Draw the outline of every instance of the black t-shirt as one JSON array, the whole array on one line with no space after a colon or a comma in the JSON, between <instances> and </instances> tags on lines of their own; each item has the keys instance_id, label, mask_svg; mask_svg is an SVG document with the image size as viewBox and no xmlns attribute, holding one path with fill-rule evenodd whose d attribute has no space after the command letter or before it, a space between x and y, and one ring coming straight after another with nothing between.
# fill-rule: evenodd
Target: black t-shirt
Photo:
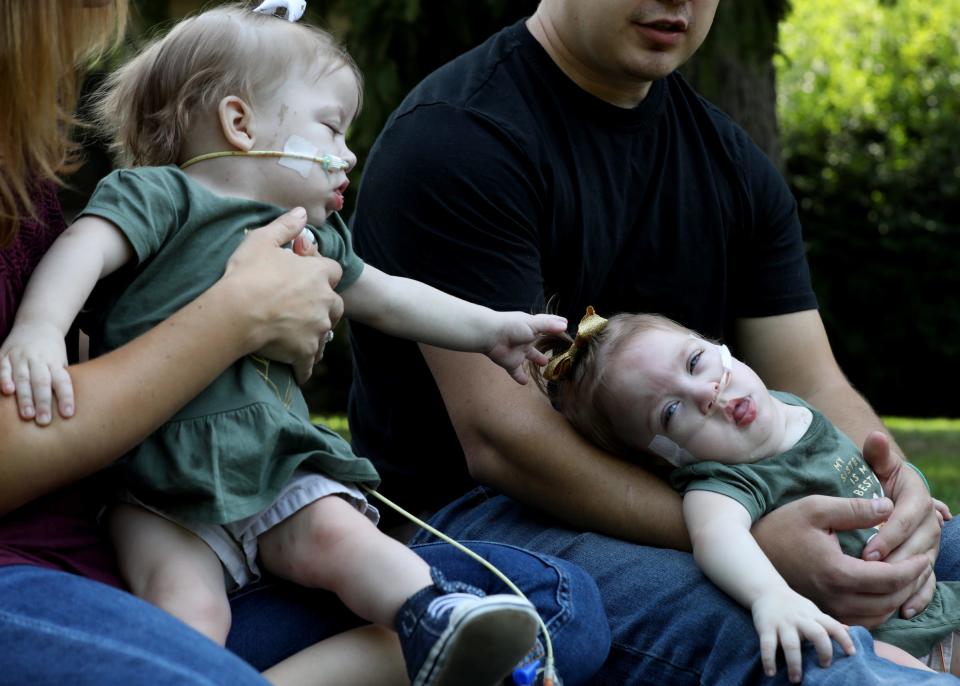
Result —
<instances>
[{"instance_id":1,"label":"black t-shirt","mask_svg":"<svg viewBox=\"0 0 960 686\"><path fill-rule=\"evenodd\" d=\"M794 199L779 173L739 127L693 91L677 73L653 83L646 98L634 109L617 108L581 90L557 68L521 21L426 77L391 116L369 156L352 225L358 255L386 272L418 279L465 299L503 310L542 311L548 298L574 327L589 304L604 316L625 310L659 312L711 337L724 338L735 318L775 315L815 308ZM383 490L409 505L433 509L472 486L462 453L435 384L415 343L396 340L355 323L351 334L355 368L349 415L356 450L374 461L383 476Z\"/></svg>"}]
</instances>

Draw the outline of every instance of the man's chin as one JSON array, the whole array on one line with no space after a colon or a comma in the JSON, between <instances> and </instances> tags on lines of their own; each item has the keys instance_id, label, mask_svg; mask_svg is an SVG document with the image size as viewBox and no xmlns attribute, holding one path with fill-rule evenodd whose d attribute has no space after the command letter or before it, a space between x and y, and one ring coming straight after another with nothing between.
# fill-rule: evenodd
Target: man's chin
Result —
<instances>
[{"instance_id":1,"label":"man's chin","mask_svg":"<svg viewBox=\"0 0 960 686\"><path fill-rule=\"evenodd\" d=\"M675 71L686 62L690 55L680 56L673 51L667 52L645 51L642 57L625 65L625 69L635 80L650 82L665 78Z\"/></svg>"}]
</instances>

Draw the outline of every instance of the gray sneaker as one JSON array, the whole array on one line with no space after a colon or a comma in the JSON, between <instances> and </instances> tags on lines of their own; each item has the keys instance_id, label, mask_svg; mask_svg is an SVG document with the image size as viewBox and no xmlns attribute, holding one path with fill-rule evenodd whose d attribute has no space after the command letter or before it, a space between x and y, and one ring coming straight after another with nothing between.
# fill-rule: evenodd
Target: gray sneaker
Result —
<instances>
[{"instance_id":1,"label":"gray sneaker","mask_svg":"<svg viewBox=\"0 0 960 686\"><path fill-rule=\"evenodd\" d=\"M537 613L528 601L511 594L481 596L470 593L446 593L434 584L408 598L398 613L395 622L412 686L493 686L500 683L527 654L535 642L538 630Z\"/></svg>"}]
</instances>

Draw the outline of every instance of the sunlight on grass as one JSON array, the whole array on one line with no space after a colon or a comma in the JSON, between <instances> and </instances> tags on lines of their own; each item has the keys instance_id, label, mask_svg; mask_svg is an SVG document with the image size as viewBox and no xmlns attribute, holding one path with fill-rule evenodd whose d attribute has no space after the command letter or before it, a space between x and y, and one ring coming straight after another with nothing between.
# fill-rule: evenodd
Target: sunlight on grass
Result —
<instances>
[{"instance_id":1,"label":"sunlight on grass","mask_svg":"<svg viewBox=\"0 0 960 686\"><path fill-rule=\"evenodd\" d=\"M312 415L310 420L314 423L323 425L339 433L345 440L350 441L351 437L349 428L347 415L330 415L326 416Z\"/></svg>"},{"instance_id":2,"label":"sunlight on grass","mask_svg":"<svg viewBox=\"0 0 960 686\"><path fill-rule=\"evenodd\" d=\"M960 419L946 419L942 418L920 419L893 417L885 417L884 421L910 461L920 468L927 478L933 495L947 503L954 513L960 513Z\"/></svg>"},{"instance_id":3,"label":"sunlight on grass","mask_svg":"<svg viewBox=\"0 0 960 686\"><path fill-rule=\"evenodd\" d=\"M884 417L883 420L886 426L892 431L913 431L925 433L960 432L960 419L938 418L923 419L898 417Z\"/></svg>"}]
</instances>

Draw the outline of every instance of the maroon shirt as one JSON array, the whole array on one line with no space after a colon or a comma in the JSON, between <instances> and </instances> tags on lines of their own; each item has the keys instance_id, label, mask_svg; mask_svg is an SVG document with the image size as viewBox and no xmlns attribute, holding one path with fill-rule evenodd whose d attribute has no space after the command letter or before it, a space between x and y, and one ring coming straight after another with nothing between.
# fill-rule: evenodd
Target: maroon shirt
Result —
<instances>
[{"instance_id":1,"label":"maroon shirt","mask_svg":"<svg viewBox=\"0 0 960 686\"><path fill-rule=\"evenodd\" d=\"M72 572L116 586L121 586L112 550L97 522L97 516L107 494L103 478L93 477L37 500L0 518L0 565L30 564ZM24 222L12 244L0 249L0 340L4 339L12 327L15 314L30 275L46 251L66 226L53 184L43 184L34 194L38 218ZM4 446L0 438L0 460Z\"/></svg>"}]
</instances>

